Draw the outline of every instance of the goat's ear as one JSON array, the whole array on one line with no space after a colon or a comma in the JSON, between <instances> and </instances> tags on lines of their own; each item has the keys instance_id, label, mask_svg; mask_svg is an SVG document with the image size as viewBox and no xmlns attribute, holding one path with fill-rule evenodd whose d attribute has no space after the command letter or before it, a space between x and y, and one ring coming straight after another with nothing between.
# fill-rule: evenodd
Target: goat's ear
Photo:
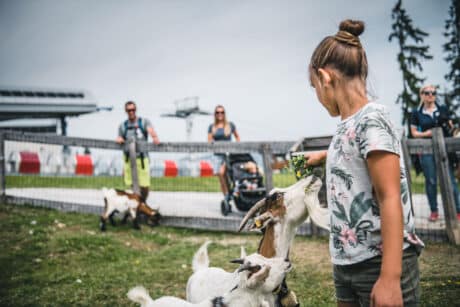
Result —
<instances>
[{"instance_id":1,"label":"goat's ear","mask_svg":"<svg viewBox=\"0 0 460 307\"><path fill-rule=\"evenodd\" d=\"M269 266L265 266L250 276L247 281L247 287L252 289L255 288L260 287L265 281L268 277L270 272L270 268Z\"/></svg>"},{"instance_id":2,"label":"goat's ear","mask_svg":"<svg viewBox=\"0 0 460 307\"><path fill-rule=\"evenodd\" d=\"M230 263L241 264L245 263L244 262L244 259L240 258L236 258L238 259L234 259L230 261Z\"/></svg>"},{"instance_id":3,"label":"goat's ear","mask_svg":"<svg viewBox=\"0 0 460 307\"><path fill-rule=\"evenodd\" d=\"M242 247L241 245L240 250L240 258L245 258L246 256L246 251L243 245Z\"/></svg>"}]
</instances>

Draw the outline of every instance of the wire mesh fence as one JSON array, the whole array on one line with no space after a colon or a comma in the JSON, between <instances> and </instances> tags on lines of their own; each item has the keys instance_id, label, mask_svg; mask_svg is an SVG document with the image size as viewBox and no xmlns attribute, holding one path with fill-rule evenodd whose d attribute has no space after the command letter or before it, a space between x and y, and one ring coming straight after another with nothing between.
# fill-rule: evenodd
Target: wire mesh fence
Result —
<instances>
[{"instance_id":1,"label":"wire mesh fence","mask_svg":"<svg viewBox=\"0 0 460 307\"><path fill-rule=\"evenodd\" d=\"M167 225L228 230L235 231L245 211L239 210L234 201L230 203L232 210L225 217L222 213L222 202L225 198L217 175L225 158L229 155L249 154L251 160L257 167L257 171L261 178L260 184L253 188L264 188L264 195L274 187L286 187L296 183L296 178L286 159L292 151L306 151L327 149L331 137L306 138L300 142L256 142L234 143L164 143L158 146L153 144L141 143L136 145L148 153L149 163L143 167L148 167L150 190L146 203L158 211L165 217L163 223ZM127 162L126 148L112 141L65 137L55 135L31 133L3 132L1 142L4 153L4 161L2 165L4 173L3 182L6 200L13 203L28 204L57 208L70 211L101 213L104 206L102 188L130 189L123 180L124 166ZM435 240L448 240L449 230L458 226L456 217L446 216L445 210L448 199L443 194L442 186L446 180L439 180L441 188L438 195L439 220L433 222L428 220L430 211L425 191L425 181L422 174L416 175L414 169L409 164L412 198L417 231L424 238ZM420 154L424 152L433 152L431 140L403 140L407 146L407 154ZM451 152L460 151L460 139L446 139L447 150ZM325 202L325 188L320 196L321 203ZM310 234L316 231L303 229L302 233Z\"/></svg>"},{"instance_id":2,"label":"wire mesh fence","mask_svg":"<svg viewBox=\"0 0 460 307\"><path fill-rule=\"evenodd\" d=\"M124 183L125 164L129 162L125 147L110 141L75 138L41 134L4 132L4 149L5 193L8 201L57 208L63 210L98 213L102 212L104 203L103 199L102 188L133 189ZM271 153L287 152L292 142L269 143L220 144L192 143L164 143L159 146L143 143L137 144L142 150L148 152L148 164L141 166L146 168L150 176L150 192L146 203L154 209L159 210L164 217L166 224L204 228L219 224L218 228L236 230L239 222L245 212L240 210L232 203L232 212L222 221L221 203L224 198L217 175L225 157L225 153L247 154L257 167L257 171L261 176L261 186L270 190L274 183L278 186L287 186L296 181L288 168L282 167L272 172L271 166L264 166L264 151L267 146Z\"/></svg>"}]
</instances>

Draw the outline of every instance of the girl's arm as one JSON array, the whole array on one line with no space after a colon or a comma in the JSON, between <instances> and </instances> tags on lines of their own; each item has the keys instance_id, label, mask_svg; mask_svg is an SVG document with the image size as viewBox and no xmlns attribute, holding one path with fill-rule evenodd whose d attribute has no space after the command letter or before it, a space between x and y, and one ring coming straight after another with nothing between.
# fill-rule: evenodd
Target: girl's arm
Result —
<instances>
[{"instance_id":1,"label":"girl's arm","mask_svg":"<svg viewBox=\"0 0 460 307\"><path fill-rule=\"evenodd\" d=\"M212 133L208 133L208 143L212 143L213 141L213 137Z\"/></svg>"},{"instance_id":2,"label":"girl's arm","mask_svg":"<svg viewBox=\"0 0 460 307\"><path fill-rule=\"evenodd\" d=\"M371 306L403 306L402 294L401 290L400 281L402 270L403 228L403 215L400 190L400 165L399 156L393 153L382 151L374 151L369 153L367 159L367 163L373 187L375 191L380 210L381 224L382 249L382 262L380 275L377 281L374 285L371 295Z\"/></svg>"},{"instance_id":3,"label":"girl's arm","mask_svg":"<svg viewBox=\"0 0 460 307\"><path fill-rule=\"evenodd\" d=\"M321 150L323 151L319 151L309 152L304 154L305 159L307 160L306 163L309 166L313 166L318 165L325 161L327 157L327 150Z\"/></svg>"}]
</instances>

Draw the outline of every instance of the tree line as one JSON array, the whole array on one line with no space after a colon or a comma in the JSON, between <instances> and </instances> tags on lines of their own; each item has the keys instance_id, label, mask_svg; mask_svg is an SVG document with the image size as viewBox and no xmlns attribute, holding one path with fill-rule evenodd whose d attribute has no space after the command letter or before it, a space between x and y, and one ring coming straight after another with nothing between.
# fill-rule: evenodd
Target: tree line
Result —
<instances>
[{"instance_id":1,"label":"tree line","mask_svg":"<svg viewBox=\"0 0 460 307\"><path fill-rule=\"evenodd\" d=\"M392 31L388 38L390 42L395 41L399 47L397 58L402 75L402 81L403 87L402 91L397 98L396 103L401 104L402 118L402 124L406 126L408 135L410 135L410 126L409 122L411 111L419 106L420 101L419 96L419 90L426 78L420 75L423 73L422 61L430 60L434 57L429 53L429 46L423 42L430 35L416 26L403 6L402 0L398 0L392 10ZM448 109L455 125L460 126L460 118L459 114L460 108L460 0L451 0L443 32L446 41L443 45L444 59L447 63L449 67L448 72L444 75L445 83L442 89L438 87L439 95Z\"/></svg>"}]
</instances>

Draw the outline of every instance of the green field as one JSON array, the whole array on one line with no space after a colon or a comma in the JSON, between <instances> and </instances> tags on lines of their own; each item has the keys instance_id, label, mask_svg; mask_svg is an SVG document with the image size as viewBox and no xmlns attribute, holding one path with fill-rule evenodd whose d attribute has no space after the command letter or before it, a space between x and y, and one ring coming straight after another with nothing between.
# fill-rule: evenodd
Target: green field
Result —
<instances>
[{"instance_id":1,"label":"green field","mask_svg":"<svg viewBox=\"0 0 460 307\"><path fill-rule=\"evenodd\" d=\"M7 188L20 187L49 187L76 188L99 189L103 187L109 187L124 188L122 177L102 177L98 176L88 177L84 176L74 177L61 177L22 175L20 176L6 176L6 184ZM218 177L177 177L173 178L169 177L156 177L151 179L151 189L155 191L186 191L209 192L220 192ZM296 180L292 173L273 174L273 182L275 187L285 187L293 184ZM412 193L424 193L424 179L423 175L415 176L415 173L412 173Z\"/></svg>"},{"instance_id":2,"label":"green field","mask_svg":"<svg viewBox=\"0 0 460 307\"><path fill-rule=\"evenodd\" d=\"M7 306L109 306L134 305L127 300L126 293L133 286L144 285L153 297L168 295L184 297L186 281L192 272L190 264L192 255L205 240L210 239L216 242L209 247L211 265L223 267L228 270L234 270L236 266L228 261L239 256L239 246L244 244L248 253L255 252L260 237L256 235L238 235L219 232L210 232L162 227L152 228L145 226L138 232L129 225L109 227L105 234L98 230L98 216L71 213L67 214L52 210L6 205L0 205L0 242L2 249L0 256L0 306ZM297 237L290 255L295 269L289 274L288 283L300 298L301 306L335 306L333 285L326 238L317 239ZM443 244L426 242L427 246L420 259L421 268L422 306L454 306L460 299L460 247Z\"/></svg>"}]
</instances>

